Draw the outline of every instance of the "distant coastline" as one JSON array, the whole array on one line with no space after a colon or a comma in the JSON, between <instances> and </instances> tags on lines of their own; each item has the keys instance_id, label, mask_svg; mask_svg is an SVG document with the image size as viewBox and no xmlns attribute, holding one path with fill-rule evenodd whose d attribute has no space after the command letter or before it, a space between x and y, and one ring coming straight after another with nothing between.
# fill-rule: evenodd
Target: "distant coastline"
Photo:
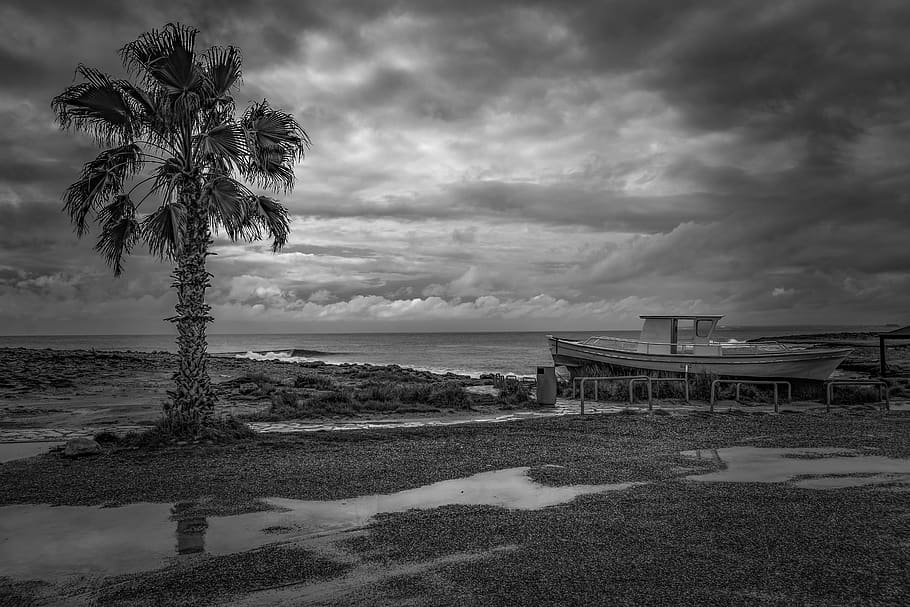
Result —
<instances>
[{"instance_id":1,"label":"distant coastline","mask_svg":"<svg viewBox=\"0 0 910 607\"><path fill-rule=\"evenodd\" d=\"M438 373L456 373L475 377L490 373L512 373L518 375L534 375L536 366L552 364L546 340L547 332L535 332L281 334L214 334L209 336L209 353L218 356L241 356L255 360L298 358L300 362L321 361L331 364L395 365ZM65 335L61 336L0 336L0 347L63 350L84 350L155 353L176 351L174 335ZM851 340L859 345L869 345L884 327L769 326L765 327L721 327L714 336L722 340L788 339L793 341L816 340ZM552 332L568 338L579 338L596 334L630 338L637 338L639 331Z\"/></svg>"}]
</instances>

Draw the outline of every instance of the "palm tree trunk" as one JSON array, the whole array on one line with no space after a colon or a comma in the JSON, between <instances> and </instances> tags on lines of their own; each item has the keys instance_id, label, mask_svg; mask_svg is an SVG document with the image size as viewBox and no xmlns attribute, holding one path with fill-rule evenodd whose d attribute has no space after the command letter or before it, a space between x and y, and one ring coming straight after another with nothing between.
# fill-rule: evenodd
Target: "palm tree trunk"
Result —
<instances>
[{"instance_id":1,"label":"palm tree trunk","mask_svg":"<svg viewBox=\"0 0 910 607\"><path fill-rule=\"evenodd\" d=\"M166 422L173 432L180 435L198 435L201 429L211 424L214 414L215 397L207 370L207 352L206 325L214 319L209 315L210 307L205 302L205 293L210 283L211 274L206 271L205 263L211 241L208 216L199 198L199 187L190 188L181 198L187 209L187 213L183 248L178 255L175 269L172 275L177 293L176 316L169 319L177 325L178 367L174 374L175 389L169 392L170 402L165 403Z\"/></svg>"}]
</instances>

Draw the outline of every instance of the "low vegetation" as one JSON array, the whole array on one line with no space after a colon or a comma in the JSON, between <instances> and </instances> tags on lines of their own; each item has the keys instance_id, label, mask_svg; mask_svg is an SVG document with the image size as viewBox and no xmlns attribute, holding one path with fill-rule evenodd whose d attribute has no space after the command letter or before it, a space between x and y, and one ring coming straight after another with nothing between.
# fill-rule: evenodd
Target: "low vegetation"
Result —
<instances>
[{"instance_id":1,"label":"low vegetation","mask_svg":"<svg viewBox=\"0 0 910 607\"><path fill-rule=\"evenodd\" d=\"M299 375L292 388L283 388L271 393L271 406L267 417L286 420L321 415L340 415L367 412L402 412L435 411L442 409L465 410L471 408L472 400L462 385L453 381L441 381L422 383L378 382L372 381L356 386L340 386L327 377L321 380Z\"/></svg>"},{"instance_id":2,"label":"low vegetation","mask_svg":"<svg viewBox=\"0 0 910 607\"><path fill-rule=\"evenodd\" d=\"M537 406L537 401L531 398L529 385L517 379L508 378L498 386L498 395L496 401L500 408L505 409L512 409L527 408Z\"/></svg>"},{"instance_id":3,"label":"low vegetation","mask_svg":"<svg viewBox=\"0 0 910 607\"><path fill-rule=\"evenodd\" d=\"M131 432L120 438L109 432L101 432L95 436L95 440L101 444L115 444L119 447L147 449L177 444L201 443L212 444L229 444L239 441L253 438L256 434L246 423L233 417L216 418L209 426L204 428L191 440L182 435L175 434L164 420L160 420L153 426L143 432Z\"/></svg>"}]
</instances>

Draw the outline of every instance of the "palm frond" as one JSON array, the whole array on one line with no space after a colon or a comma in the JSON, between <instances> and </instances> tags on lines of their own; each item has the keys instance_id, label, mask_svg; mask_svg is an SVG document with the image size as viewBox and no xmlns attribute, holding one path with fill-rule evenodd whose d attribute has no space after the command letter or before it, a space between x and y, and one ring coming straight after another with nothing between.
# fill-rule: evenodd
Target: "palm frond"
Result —
<instances>
[{"instance_id":1,"label":"palm frond","mask_svg":"<svg viewBox=\"0 0 910 607\"><path fill-rule=\"evenodd\" d=\"M120 86L106 74L96 69L80 65L76 68L85 81L68 87L53 99L51 104L59 124L64 129L70 128L90 134L102 145L110 145L127 142L134 138L137 128L136 117Z\"/></svg>"},{"instance_id":2,"label":"palm frond","mask_svg":"<svg viewBox=\"0 0 910 607\"><path fill-rule=\"evenodd\" d=\"M142 221L141 228L142 236L148 245L151 253L162 259L174 259L179 254L186 222L186 208L179 203L169 203L160 206L157 210L148 216Z\"/></svg>"},{"instance_id":3,"label":"palm frond","mask_svg":"<svg viewBox=\"0 0 910 607\"><path fill-rule=\"evenodd\" d=\"M146 90L127 80L118 80L117 84L127 98L134 107L134 114L139 122L143 127L141 134L149 137L155 145L169 149L169 139L171 135L169 131L170 121L170 116L167 110L167 105L163 101L163 95L154 91Z\"/></svg>"},{"instance_id":4,"label":"palm frond","mask_svg":"<svg viewBox=\"0 0 910 607\"><path fill-rule=\"evenodd\" d=\"M160 89L166 93L170 105L177 113L192 114L202 107L205 97L206 80L201 66L197 59L195 51L195 40L198 33L197 29L180 24L170 23L160 30L154 29L141 35L138 39L125 45L119 52L126 68L137 75L147 87Z\"/></svg>"},{"instance_id":5,"label":"palm frond","mask_svg":"<svg viewBox=\"0 0 910 607\"><path fill-rule=\"evenodd\" d=\"M123 258L130 253L140 237L140 227L135 218L135 208L127 195L116 196L114 201L103 209L99 215L104 218L101 232L94 249L103 255L107 263L113 269L115 277L121 275L123 268Z\"/></svg>"},{"instance_id":6,"label":"palm frond","mask_svg":"<svg viewBox=\"0 0 910 607\"><path fill-rule=\"evenodd\" d=\"M128 144L100 152L95 159L85 164L79 178L67 188L64 194L64 208L68 213L79 237L83 236L87 230L87 216L93 210L98 210L114 197L122 192L124 181L138 173L142 165L142 152L137 144Z\"/></svg>"},{"instance_id":7,"label":"palm frond","mask_svg":"<svg viewBox=\"0 0 910 607\"><path fill-rule=\"evenodd\" d=\"M306 150L310 145L309 137L293 116L282 111L271 108L267 101L251 104L242 117L240 123L246 135L247 145L250 152L250 159L241 169L243 176L255 184L274 190L290 191L294 184L294 175L292 165L303 158Z\"/></svg>"},{"instance_id":8,"label":"palm frond","mask_svg":"<svg viewBox=\"0 0 910 607\"><path fill-rule=\"evenodd\" d=\"M272 248L273 252L279 251L287 242L290 231L289 215L286 208L274 199L264 196L254 196L247 199L248 221L259 223L273 240Z\"/></svg>"},{"instance_id":9,"label":"palm frond","mask_svg":"<svg viewBox=\"0 0 910 607\"><path fill-rule=\"evenodd\" d=\"M243 131L237 124L229 122L214 127L198 136L197 145L202 157L216 159L224 159L238 167L246 154L246 143Z\"/></svg>"},{"instance_id":10,"label":"palm frond","mask_svg":"<svg viewBox=\"0 0 910 607\"><path fill-rule=\"evenodd\" d=\"M178 158L170 158L158 165L153 172L154 176L152 191L159 196L165 204L171 202L178 187L180 180L184 178L182 163Z\"/></svg>"},{"instance_id":11,"label":"palm frond","mask_svg":"<svg viewBox=\"0 0 910 607\"><path fill-rule=\"evenodd\" d=\"M223 102L232 104L232 100L229 94L231 90L239 84L241 79L241 54L239 49L233 46L221 47L215 47L208 49L203 55L203 63L210 84L212 97Z\"/></svg>"},{"instance_id":12,"label":"palm frond","mask_svg":"<svg viewBox=\"0 0 910 607\"><path fill-rule=\"evenodd\" d=\"M102 208L98 214L98 221L104 224L115 222L127 217L135 217L135 206L128 194L119 194L113 198L112 202Z\"/></svg>"},{"instance_id":13,"label":"palm frond","mask_svg":"<svg viewBox=\"0 0 910 607\"><path fill-rule=\"evenodd\" d=\"M249 237L250 232L245 223L247 212L246 201L249 195L248 190L238 182L226 175L220 175L211 181L206 187L203 193L206 199L213 230L217 232L221 226L232 241L242 237Z\"/></svg>"}]
</instances>

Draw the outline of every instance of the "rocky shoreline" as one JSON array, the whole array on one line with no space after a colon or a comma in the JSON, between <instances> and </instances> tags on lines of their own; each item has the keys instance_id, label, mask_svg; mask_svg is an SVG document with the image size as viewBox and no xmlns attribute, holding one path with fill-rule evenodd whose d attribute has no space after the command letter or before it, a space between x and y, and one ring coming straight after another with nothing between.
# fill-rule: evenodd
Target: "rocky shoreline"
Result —
<instances>
[{"instance_id":1,"label":"rocky shoreline","mask_svg":"<svg viewBox=\"0 0 910 607\"><path fill-rule=\"evenodd\" d=\"M150 352L0 348L0 428L45 428L150 425L159 417L176 363L176 355L166 352ZM216 355L209 358L209 371L219 399L217 415L261 416L270 410L275 389L294 390L302 374L313 379L309 396L317 395L321 383L351 393L363 387L382 383L401 386L417 386L431 382L451 382L463 388L493 383L488 379L475 379L450 373L442 375L400 367L350 364L290 363ZM773 340L853 346L854 350L840 368L841 372L858 377L873 377L878 375L878 345L873 333L839 333L777 337ZM889 344L888 361L893 383L899 396L910 389L910 342ZM431 415L448 409L420 402L392 410L372 410L369 415ZM297 414L295 419L332 419L355 418L362 414L355 409L334 407L319 414ZM493 411L501 409L492 399L473 396L467 407L472 410Z\"/></svg>"},{"instance_id":2,"label":"rocky shoreline","mask_svg":"<svg viewBox=\"0 0 910 607\"><path fill-rule=\"evenodd\" d=\"M5 369L0 379L0 428L65 427L144 424L149 426L159 417L177 361L176 355L165 352L151 352L33 349L23 348L0 348L0 368ZM454 374L438 374L399 367L355 364L291 363L212 355L209 360L209 372L218 397L217 415L257 415L269 409L275 390L292 389L300 383L299 377L314 378L337 389L352 389L365 385L390 384L408 386L435 383L452 383L461 387L491 384L491 379L482 380ZM493 406L489 399L477 397L473 405L480 408ZM412 406L406 412L420 415L420 408ZM325 417L337 420L342 415L327 413ZM423 408L438 413L438 408ZM357 412L347 414L357 418Z\"/></svg>"}]
</instances>

